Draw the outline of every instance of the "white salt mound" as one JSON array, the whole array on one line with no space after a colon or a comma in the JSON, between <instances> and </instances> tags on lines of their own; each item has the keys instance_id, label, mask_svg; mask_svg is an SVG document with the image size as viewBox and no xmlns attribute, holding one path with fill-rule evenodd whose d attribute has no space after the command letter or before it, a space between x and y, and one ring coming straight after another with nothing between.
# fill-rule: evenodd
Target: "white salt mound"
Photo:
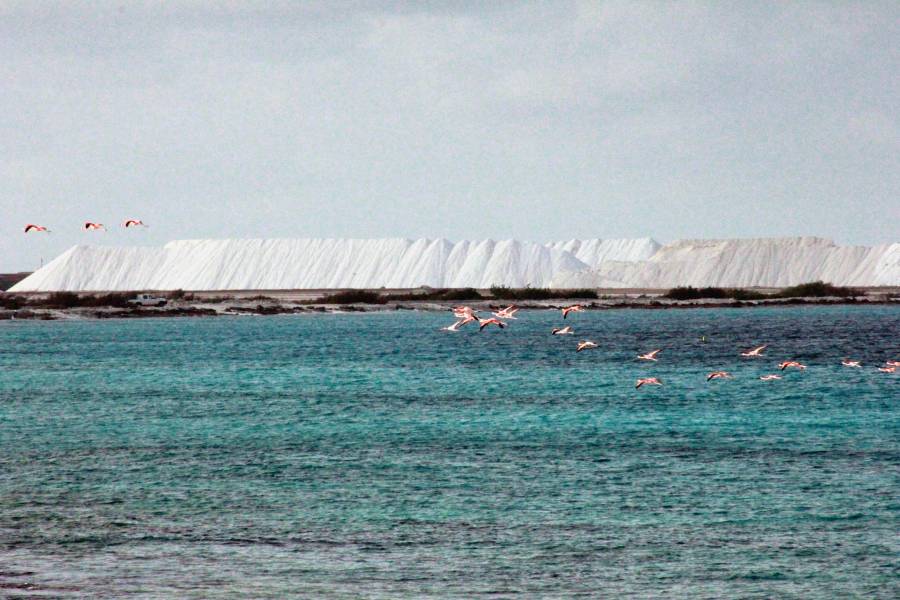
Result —
<instances>
[{"instance_id":1,"label":"white salt mound","mask_svg":"<svg viewBox=\"0 0 900 600\"><path fill-rule=\"evenodd\" d=\"M866 286L890 286L900 284L900 243L872 247L858 246L839 246L829 240L811 237L792 238L733 239L727 240L682 240L663 246L647 260L631 261L606 261L591 269L575 273L563 273L552 282L557 287L610 287L669 288L681 285L731 287L781 287L821 280L837 285Z\"/></svg>"},{"instance_id":2,"label":"white salt mound","mask_svg":"<svg viewBox=\"0 0 900 600\"><path fill-rule=\"evenodd\" d=\"M274 239L173 241L162 247L118 247L74 246L9 290L14 292L35 291L223 290L276 289L463 287L487 288L493 285L545 287L625 287L666 288L682 285L707 286L787 286L820 279L838 285L881 286L900 285L900 243L872 247L840 246L822 238L745 239L739 240L685 240L662 246L650 238L622 240L571 240L544 244L516 241L468 241L385 239Z\"/></svg>"}]
</instances>

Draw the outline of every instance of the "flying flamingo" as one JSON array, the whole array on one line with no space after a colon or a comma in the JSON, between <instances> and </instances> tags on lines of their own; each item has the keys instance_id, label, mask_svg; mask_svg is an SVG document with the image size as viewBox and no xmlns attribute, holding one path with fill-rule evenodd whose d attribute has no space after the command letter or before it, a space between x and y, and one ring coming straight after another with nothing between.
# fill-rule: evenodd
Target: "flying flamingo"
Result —
<instances>
[{"instance_id":1,"label":"flying flamingo","mask_svg":"<svg viewBox=\"0 0 900 600\"><path fill-rule=\"evenodd\" d=\"M740 356L745 357L760 357L764 356L762 352L768 345L763 345L741 353Z\"/></svg>"},{"instance_id":2,"label":"flying flamingo","mask_svg":"<svg viewBox=\"0 0 900 600\"><path fill-rule=\"evenodd\" d=\"M133 219L129 219L124 222L123 227L127 229L127 228L139 226L143 227L147 227L142 220Z\"/></svg>"},{"instance_id":3,"label":"flying flamingo","mask_svg":"<svg viewBox=\"0 0 900 600\"><path fill-rule=\"evenodd\" d=\"M706 380L708 381L716 379L732 378L731 374L725 371L715 371L717 372L712 372L708 374Z\"/></svg>"},{"instance_id":4,"label":"flying flamingo","mask_svg":"<svg viewBox=\"0 0 900 600\"><path fill-rule=\"evenodd\" d=\"M659 360L655 357L662 349L657 349L652 351L645 354L639 355L637 357L638 360L655 361Z\"/></svg>"},{"instance_id":5,"label":"flying flamingo","mask_svg":"<svg viewBox=\"0 0 900 600\"><path fill-rule=\"evenodd\" d=\"M893 366L894 367L900 367L900 361L894 360L889 360L884 364L889 367Z\"/></svg>"},{"instance_id":6,"label":"flying flamingo","mask_svg":"<svg viewBox=\"0 0 900 600\"><path fill-rule=\"evenodd\" d=\"M460 319L472 316L477 312L468 306L458 306L453 308L453 313L455 318Z\"/></svg>"},{"instance_id":7,"label":"flying flamingo","mask_svg":"<svg viewBox=\"0 0 900 600\"><path fill-rule=\"evenodd\" d=\"M103 224L90 222L86 222L83 227L84 230L104 230L106 229Z\"/></svg>"},{"instance_id":8,"label":"flying flamingo","mask_svg":"<svg viewBox=\"0 0 900 600\"><path fill-rule=\"evenodd\" d=\"M478 320L473 316L468 316L470 317L463 318L456 321L451 325L446 327L440 329L444 331L455 332L459 332L460 328L473 321Z\"/></svg>"},{"instance_id":9,"label":"flying flamingo","mask_svg":"<svg viewBox=\"0 0 900 600\"><path fill-rule=\"evenodd\" d=\"M647 378L637 379L635 387L637 389L644 385L662 385L662 382L658 378L654 377Z\"/></svg>"},{"instance_id":10,"label":"flying flamingo","mask_svg":"<svg viewBox=\"0 0 900 600\"><path fill-rule=\"evenodd\" d=\"M441 331L456 332L458 332L461 326L462 320L457 320L459 321L456 321L451 325L444 327L441 328Z\"/></svg>"},{"instance_id":11,"label":"flying flamingo","mask_svg":"<svg viewBox=\"0 0 900 600\"><path fill-rule=\"evenodd\" d=\"M567 307L561 309L564 320L570 312L580 312L584 310L583 306L579 305L575 305Z\"/></svg>"},{"instance_id":12,"label":"flying flamingo","mask_svg":"<svg viewBox=\"0 0 900 600\"><path fill-rule=\"evenodd\" d=\"M783 378L779 375L775 374L769 374L765 375L759 377L760 381L766 381L779 380Z\"/></svg>"},{"instance_id":13,"label":"flying flamingo","mask_svg":"<svg viewBox=\"0 0 900 600\"><path fill-rule=\"evenodd\" d=\"M846 367L861 368L861 362L857 360L852 360L844 358L841 362L842 365Z\"/></svg>"},{"instance_id":14,"label":"flying flamingo","mask_svg":"<svg viewBox=\"0 0 900 600\"><path fill-rule=\"evenodd\" d=\"M28 233L32 231L37 232L50 232L50 230L43 226L32 224L27 224L24 229L24 233Z\"/></svg>"},{"instance_id":15,"label":"flying flamingo","mask_svg":"<svg viewBox=\"0 0 900 600\"><path fill-rule=\"evenodd\" d=\"M507 326L504 322L498 319L494 318L482 319L478 319L475 317L478 321L480 326L478 331L482 331L486 327L490 325L497 325L501 329Z\"/></svg>"},{"instance_id":16,"label":"flying flamingo","mask_svg":"<svg viewBox=\"0 0 900 600\"><path fill-rule=\"evenodd\" d=\"M496 317L500 319L517 319L514 315L519 309L512 305L497 312L491 313Z\"/></svg>"},{"instance_id":17,"label":"flying flamingo","mask_svg":"<svg viewBox=\"0 0 900 600\"><path fill-rule=\"evenodd\" d=\"M805 370L806 366L797 361L784 361L777 366L783 371L788 368L796 368L799 370Z\"/></svg>"},{"instance_id":18,"label":"flying flamingo","mask_svg":"<svg viewBox=\"0 0 900 600\"><path fill-rule=\"evenodd\" d=\"M898 367L894 366L886 366L884 367L880 367L877 369L881 372L890 373L894 373Z\"/></svg>"},{"instance_id":19,"label":"flying flamingo","mask_svg":"<svg viewBox=\"0 0 900 600\"><path fill-rule=\"evenodd\" d=\"M584 350L596 348L599 345L591 341L586 340L579 343L576 350L577 353Z\"/></svg>"},{"instance_id":20,"label":"flying flamingo","mask_svg":"<svg viewBox=\"0 0 900 600\"><path fill-rule=\"evenodd\" d=\"M552 335L573 335L574 333L571 326L567 326L562 328L553 328L551 332Z\"/></svg>"}]
</instances>

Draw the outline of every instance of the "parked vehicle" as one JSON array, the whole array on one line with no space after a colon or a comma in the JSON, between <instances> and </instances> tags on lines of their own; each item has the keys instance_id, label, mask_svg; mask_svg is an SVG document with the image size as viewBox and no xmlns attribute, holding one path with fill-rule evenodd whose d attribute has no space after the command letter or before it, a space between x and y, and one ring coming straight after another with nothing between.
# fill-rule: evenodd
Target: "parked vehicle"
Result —
<instances>
[{"instance_id":1,"label":"parked vehicle","mask_svg":"<svg viewBox=\"0 0 900 600\"><path fill-rule=\"evenodd\" d=\"M154 296L151 294L139 294L134 298L129 300L129 303L135 304L141 306L157 306L159 307L167 305L167 299L162 297Z\"/></svg>"}]
</instances>

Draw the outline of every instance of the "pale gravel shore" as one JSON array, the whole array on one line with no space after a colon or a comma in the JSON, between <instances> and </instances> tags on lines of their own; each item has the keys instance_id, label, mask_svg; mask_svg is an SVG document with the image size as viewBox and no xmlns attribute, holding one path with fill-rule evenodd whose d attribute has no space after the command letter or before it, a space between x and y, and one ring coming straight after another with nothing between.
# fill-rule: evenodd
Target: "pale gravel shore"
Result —
<instances>
[{"instance_id":1,"label":"pale gravel shore","mask_svg":"<svg viewBox=\"0 0 900 600\"><path fill-rule=\"evenodd\" d=\"M164 307L143 307L127 308L105 307L41 308L24 308L16 310L0 310L0 320L79 320L121 318L198 317L256 315L374 313L401 311L449 312L452 306L465 304L485 314L502 307L514 304L523 310L556 310L572 304L582 304L587 310L611 310L620 309L653 310L707 308L793 307L807 305L900 305L900 294L887 293L857 298L826 297L822 298L798 298L737 301L730 299L669 300L656 295L618 296L594 300L574 299L533 300L517 302L506 300L452 301L393 301L382 304L368 304L364 303L344 304L315 303L272 297L260 298L258 294L252 299L240 296L217 297L212 302L210 296L188 300L172 300Z\"/></svg>"}]
</instances>

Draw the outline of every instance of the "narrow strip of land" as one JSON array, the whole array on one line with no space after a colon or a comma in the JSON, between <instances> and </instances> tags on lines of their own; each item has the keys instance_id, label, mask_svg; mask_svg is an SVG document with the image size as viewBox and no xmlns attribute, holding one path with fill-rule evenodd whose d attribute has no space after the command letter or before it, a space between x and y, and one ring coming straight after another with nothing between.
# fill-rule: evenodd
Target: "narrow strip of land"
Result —
<instances>
[{"instance_id":1,"label":"narrow strip of land","mask_svg":"<svg viewBox=\"0 0 900 600\"><path fill-rule=\"evenodd\" d=\"M397 290L299 290L163 292L72 293L68 292L14 294L0 293L0 320L33 319L45 320L66 319L142 318L190 316L267 315L339 312L366 312L403 310L446 311L463 303L479 310L494 310L512 305L525 309L555 309L577 303L590 310L635 309L735 308L816 304L900 304L900 288L842 288L818 282L783 289L736 289L683 287L666 290L629 289L583 290L555 290L536 288L509 288L436 290L428 288Z\"/></svg>"}]
</instances>

